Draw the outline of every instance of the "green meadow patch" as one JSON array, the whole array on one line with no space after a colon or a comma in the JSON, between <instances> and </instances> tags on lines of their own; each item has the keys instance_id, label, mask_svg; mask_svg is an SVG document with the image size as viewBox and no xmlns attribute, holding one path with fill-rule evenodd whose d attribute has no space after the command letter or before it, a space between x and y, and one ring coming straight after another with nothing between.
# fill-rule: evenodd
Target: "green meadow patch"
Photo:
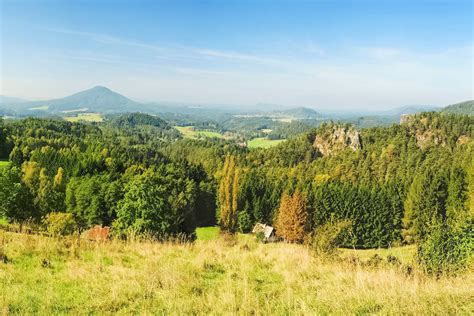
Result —
<instances>
[{"instance_id":1,"label":"green meadow patch","mask_svg":"<svg viewBox=\"0 0 474 316\"><path fill-rule=\"evenodd\" d=\"M197 239L200 240L204 241L216 239L219 237L220 228L216 226L212 226L208 227L198 227L196 230Z\"/></svg>"},{"instance_id":2,"label":"green meadow patch","mask_svg":"<svg viewBox=\"0 0 474 316\"><path fill-rule=\"evenodd\" d=\"M193 126L173 126L186 138L193 138L195 139L200 137L217 138L223 138L223 135L217 132L211 131L200 130L196 130Z\"/></svg>"}]
</instances>

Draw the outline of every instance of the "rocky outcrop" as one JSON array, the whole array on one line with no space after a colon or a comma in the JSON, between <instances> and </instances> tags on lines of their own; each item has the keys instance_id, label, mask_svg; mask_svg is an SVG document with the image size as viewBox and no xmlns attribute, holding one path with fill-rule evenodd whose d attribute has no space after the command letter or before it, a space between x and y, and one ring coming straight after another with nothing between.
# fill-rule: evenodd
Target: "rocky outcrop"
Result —
<instances>
[{"instance_id":1,"label":"rocky outcrop","mask_svg":"<svg viewBox=\"0 0 474 316\"><path fill-rule=\"evenodd\" d=\"M320 154L324 156L330 155L348 148L352 149L354 151L358 150L362 148L361 142L360 135L358 131L352 128L333 126L333 127L321 134L316 135L315 139L313 143L313 147L317 149Z\"/></svg>"}]
</instances>

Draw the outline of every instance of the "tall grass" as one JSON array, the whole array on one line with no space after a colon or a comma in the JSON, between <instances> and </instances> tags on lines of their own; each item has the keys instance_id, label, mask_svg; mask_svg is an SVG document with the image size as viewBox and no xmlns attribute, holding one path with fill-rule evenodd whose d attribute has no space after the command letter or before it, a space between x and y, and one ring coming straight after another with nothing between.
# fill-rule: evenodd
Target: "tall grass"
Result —
<instances>
[{"instance_id":1,"label":"tall grass","mask_svg":"<svg viewBox=\"0 0 474 316\"><path fill-rule=\"evenodd\" d=\"M442 278L437 280L404 268L409 262L398 264L369 264L371 259L354 259L357 251L343 252L342 259L329 261L316 258L305 246L284 244L261 244L246 236L240 236L238 242L226 238L178 244L146 241L129 241L91 242L72 237L62 239L0 231L0 246L5 260L0 260L0 313L27 314L150 313L181 314L185 313L204 314L367 314L371 313L392 314L470 314L474 312L474 273L469 273L459 278ZM378 255L385 261L386 252Z\"/></svg>"}]
</instances>

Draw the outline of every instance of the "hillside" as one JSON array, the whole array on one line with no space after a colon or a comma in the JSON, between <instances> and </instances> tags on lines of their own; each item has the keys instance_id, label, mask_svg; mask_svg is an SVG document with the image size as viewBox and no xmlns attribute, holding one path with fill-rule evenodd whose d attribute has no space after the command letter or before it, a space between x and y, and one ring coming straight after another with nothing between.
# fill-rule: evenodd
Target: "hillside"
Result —
<instances>
[{"instance_id":1,"label":"hillside","mask_svg":"<svg viewBox=\"0 0 474 316\"><path fill-rule=\"evenodd\" d=\"M40 110L42 111L55 112L78 111L89 111L103 113L110 113L134 111L140 110L143 106L142 104L131 100L124 96L102 86L96 86L96 87L62 98L43 101L32 101L20 103L6 103L1 105L5 108L19 112Z\"/></svg>"},{"instance_id":2,"label":"hillside","mask_svg":"<svg viewBox=\"0 0 474 316\"><path fill-rule=\"evenodd\" d=\"M380 113L380 115L385 116L394 116L398 118L402 115L410 114L414 114L422 112L433 111L438 111L439 107L428 105L406 105L408 106L404 106L396 108L386 111Z\"/></svg>"},{"instance_id":3,"label":"hillside","mask_svg":"<svg viewBox=\"0 0 474 316\"><path fill-rule=\"evenodd\" d=\"M47 315L61 313L68 314L113 314L230 315L302 315L339 314L343 315L394 314L420 315L469 314L473 311L472 291L474 274L470 273L461 278L428 279L417 270L407 272L413 261L413 247L378 250L341 251L341 259L336 262L328 262L314 256L306 246L287 244L262 244L247 235L239 235L237 241L207 234L192 245L185 243L163 243L113 240L99 243L83 240L77 244L77 238L51 238L33 235L6 233L0 230L0 237L5 246L4 261L0 260L0 301L5 309L21 315ZM389 262L397 257L401 262Z\"/></svg>"},{"instance_id":4,"label":"hillside","mask_svg":"<svg viewBox=\"0 0 474 316\"><path fill-rule=\"evenodd\" d=\"M474 100L470 100L468 101L462 102L446 106L446 107L441 110L441 112L445 113L464 114L474 116Z\"/></svg>"},{"instance_id":5,"label":"hillside","mask_svg":"<svg viewBox=\"0 0 474 316\"><path fill-rule=\"evenodd\" d=\"M142 125L146 125L151 126L167 129L171 128L167 122L156 116L146 114L142 113L127 113L116 117L112 118L110 122L111 124L121 128L134 127Z\"/></svg>"},{"instance_id":6,"label":"hillside","mask_svg":"<svg viewBox=\"0 0 474 316\"><path fill-rule=\"evenodd\" d=\"M295 107L297 108L293 108L279 111L274 111L271 113L284 116L289 116L298 119L316 119L322 117L322 115L316 111L312 109L304 107Z\"/></svg>"}]
</instances>

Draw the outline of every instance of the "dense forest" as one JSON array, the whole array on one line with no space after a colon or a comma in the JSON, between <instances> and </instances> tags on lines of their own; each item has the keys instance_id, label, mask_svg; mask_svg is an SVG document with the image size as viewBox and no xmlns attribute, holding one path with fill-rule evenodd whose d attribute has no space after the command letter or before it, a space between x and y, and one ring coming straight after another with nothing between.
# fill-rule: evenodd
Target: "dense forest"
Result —
<instances>
[{"instance_id":1,"label":"dense forest","mask_svg":"<svg viewBox=\"0 0 474 316\"><path fill-rule=\"evenodd\" d=\"M331 227L345 227L339 243L343 247L371 248L416 243L420 259L430 272L438 272L446 261L454 260L453 266L466 264L473 252L474 198L474 120L472 116L428 112L409 116L402 124L357 130L350 124L325 123L308 131L307 125L295 123L274 131L275 137L287 137L300 130L298 135L273 148L252 150L222 139L185 139L167 122L157 117L136 113L112 118L103 123L72 123L61 120L28 118L22 120L0 121L0 158L10 162L0 169L0 216L12 223L31 223L47 229L59 221L72 223L72 230L82 231L96 225L110 226L114 235L125 238L131 234L146 234L158 239L176 237L193 239L195 227L218 224L229 232L249 232L256 222L274 225L280 238L290 242L311 242L315 235Z\"/></svg>"}]
</instances>

